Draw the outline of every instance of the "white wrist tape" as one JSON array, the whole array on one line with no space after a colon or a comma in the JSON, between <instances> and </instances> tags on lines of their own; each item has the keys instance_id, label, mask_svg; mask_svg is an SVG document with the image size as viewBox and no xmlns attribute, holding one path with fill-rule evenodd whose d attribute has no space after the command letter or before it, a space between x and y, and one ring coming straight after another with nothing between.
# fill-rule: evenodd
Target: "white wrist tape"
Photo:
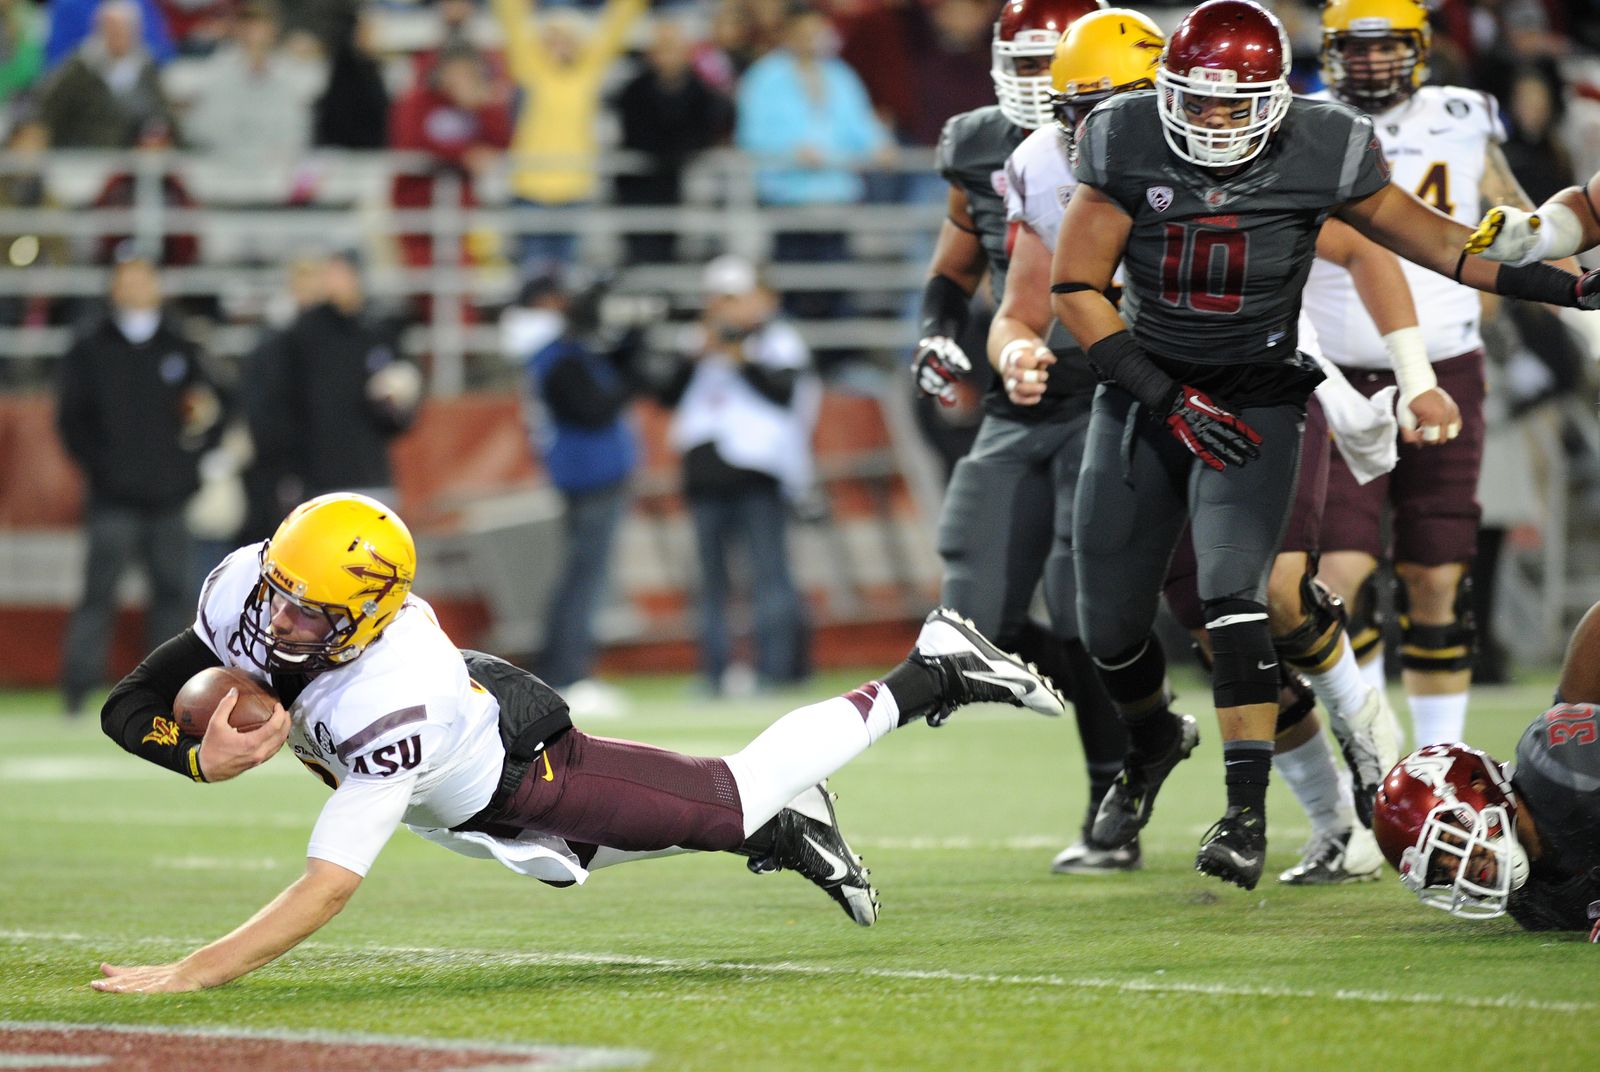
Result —
<instances>
[{"instance_id":1,"label":"white wrist tape","mask_svg":"<svg viewBox=\"0 0 1600 1072\"><path fill-rule=\"evenodd\" d=\"M1437 378L1428 357L1425 341L1419 327L1407 327L1383 335L1383 341L1390 357L1399 390L1397 414L1404 428L1415 428L1415 422L1409 412L1409 403L1419 395L1437 387Z\"/></svg>"},{"instance_id":2,"label":"white wrist tape","mask_svg":"<svg viewBox=\"0 0 1600 1072\"><path fill-rule=\"evenodd\" d=\"M1029 352L1039 345L1036 339L1017 338L1006 344L1001 350L998 357L997 369L1002 376L1009 376L1016 362L1024 352Z\"/></svg>"},{"instance_id":3,"label":"white wrist tape","mask_svg":"<svg viewBox=\"0 0 1600 1072\"><path fill-rule=\"evenodd\" d=\"M1529 263L1535 261L1563 259L1575 255L1582 243L1582 225L1571 209L1561 204L1550 204L1540 208L1536 215L1540 223Z\"/></svg>"}]
</instances>

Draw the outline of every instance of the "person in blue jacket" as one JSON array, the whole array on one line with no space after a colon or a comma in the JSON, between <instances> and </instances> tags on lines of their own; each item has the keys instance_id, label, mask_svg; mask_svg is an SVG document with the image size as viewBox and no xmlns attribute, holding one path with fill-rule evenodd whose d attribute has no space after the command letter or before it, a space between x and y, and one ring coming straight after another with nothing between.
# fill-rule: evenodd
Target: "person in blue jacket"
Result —
<instances>
[{"instance_id":1,"label":"person in blue jacket","mask_svg":"<svg viewBox=\"0 0 1600 1072\"><path fill-rule=\"evenodd\" d=\"M638 460L638 444L627 410L635 388L630 367L641 342L637 330L603 342L595 313L599 294L593 287L582 293L556 267L533 273L501 321L507 354L525 361L529 429L533 444L564 503L565 559L549 608L540 671L549 684L562 690L589 678L595 656L594 621L606 593L613 544L630 498L628 479Z\"/></svg>"}]
</instances>

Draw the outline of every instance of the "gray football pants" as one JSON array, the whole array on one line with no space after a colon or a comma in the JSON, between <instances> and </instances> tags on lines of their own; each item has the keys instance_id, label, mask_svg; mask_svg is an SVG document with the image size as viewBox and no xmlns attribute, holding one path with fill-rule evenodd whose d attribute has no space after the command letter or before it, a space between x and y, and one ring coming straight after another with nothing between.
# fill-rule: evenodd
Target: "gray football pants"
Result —
<instances>
[{"instance_id":1,"label":"gray football pants","mask_svg":"<svg viewBox=\"0 0 1600 1072\"><path fill-rule=\"evenodd\" d=\"M1095 396L1075 511L1074 545L1079 582L1078 617L1085 644L1096 659L1108 660L1138 645L1152 629L1169 561L1186 520L1191 520L1201 603L1228 597L1265 603L1267 580L1285 530L1298 476L1303 414L1291 404L1243 408L1238 415L1262 436L1261 456L1244 466L1215 471L1197 460L1158 423L1148 419L1123 389L1102 385Z\"/></svg>"},{"instance_id":2,"label":"gray football pants","mask_svg":"<svg viewBox=\"0 0 1600 1072\"><path fill-rule=\"evenodd\" d=\"M1034 592L1041 580L1054 634L1064 640L1078 636L1072 541L1072 509L1089 421L1086 411L1062 421L1028 423L986 414L973 447L955 468L947 490L938 529L938 549L945 567L940 601L972 619L980 630L998 640L1014 638L1025 623Z\"/></svg>"}]
</instances>

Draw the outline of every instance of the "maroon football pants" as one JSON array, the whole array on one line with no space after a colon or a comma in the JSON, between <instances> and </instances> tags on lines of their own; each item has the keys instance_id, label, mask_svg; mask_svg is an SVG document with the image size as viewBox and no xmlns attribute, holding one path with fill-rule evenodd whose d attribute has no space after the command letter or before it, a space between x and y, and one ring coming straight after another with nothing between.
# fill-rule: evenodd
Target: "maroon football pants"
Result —
<instances>
[{"instance_id":1,"label":"maroon football pants","mask_svg":"<svg viewBox=\"0 0 1600 1072\"><path fill-rule=\"evenodd\" d=\"M574 728L563 733L529 764L525 775L504 802L483 817L490 825L532 830L566 839L578 851L582 845L609 847L626 851L654 851L676 846L694 850L717 851L736 849L744 840L742 805L738 789L726 762L717 758L693 757L636 742L589 736ZM579 852L580 860L592 858L593 852Z\"/></svg>"}]
</instances>

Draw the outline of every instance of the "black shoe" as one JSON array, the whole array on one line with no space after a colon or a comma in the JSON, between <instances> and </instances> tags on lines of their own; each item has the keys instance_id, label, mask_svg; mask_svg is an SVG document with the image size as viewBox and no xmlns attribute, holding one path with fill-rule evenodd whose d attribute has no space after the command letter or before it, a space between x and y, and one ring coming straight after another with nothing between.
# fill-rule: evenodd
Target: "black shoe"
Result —
<instances>
[{"instance_id":1,"label":"black shoe","mask_svg":"<svg viewBox=\"0 0 1600 1072\"><path fill-rule=\"evenodd\" d=\"M1264 814L1253 809L1230 807L1222 818L1215 823L1204 836L1196 861L1196 870L1250 890L1255 888L1263 870L1266 848L1266 823Z\"/></svg>"},{"instance_id":2,"label":"black shoe","mask_svg":"<svg viewBox=\"0 0 1600 1072\"><path fill-rule=\"evenodd\" d=\"M746 864L752 873L761 874L788 869L801 874L826 892L859 926L873 926L879 914L879 897L859 856L853 853L838 827L836 815L824 781L804 792L748 838L736 852L749 858Z\"/></svg>"},{"instance_id":3,"label":"black shoe","mask_svg":"<svg viewBox=\"0 0 1600 1072\"><path fill-rule=\"evenodd\" d=\"M978 631L973 623L947 608L940 607L928 614L908 661L929 669L939 682L939 696L926 718L931 727L941 725L955 709L970 703L993 702L1028 708L1045 715L1058 716L1064 714L1067 702L1051 680L1034 665L998 648Z\"/></svg>"},{"instance_id":4,"label":"black shoe","mask_svg":"<svg viewBox=\"0 0 1600 1072\"><path fill-rule=\"evenodd\" d=\"M1099 806L1090 831L1090 840L1102 848L1119 848L1129 844L1149 820L1158 791L1173 768L1192 753L1199 741L1198 725L1192 716L1174 713L1179 725L1172 744L1164 755L1152 759L1132 750Z\"/></svg>"}]
</instances>

